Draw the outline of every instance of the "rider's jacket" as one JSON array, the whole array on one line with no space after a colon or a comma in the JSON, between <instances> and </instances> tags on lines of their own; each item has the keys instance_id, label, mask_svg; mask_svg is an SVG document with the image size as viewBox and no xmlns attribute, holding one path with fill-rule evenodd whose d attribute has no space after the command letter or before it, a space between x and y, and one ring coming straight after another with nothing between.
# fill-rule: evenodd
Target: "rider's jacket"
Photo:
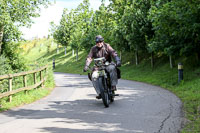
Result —
<instances>
[{"instance_id":1,"label":"rider's jacket","mask_svg":"<svg viewBox=\"0 0 200 133\"><path fill-rule=\"evenodd\" d=\"M117 56L117 52L109 45L110 44L104 43L102 47L100 48L96 46L96 45L92 47L87 57L86 61L86 65L89 66L92 61L92 59L103 57L105 57L106 61L112 62L110 61L112 61L111 57L113 57L113 58Z\"/></svg>"}]
</instances>

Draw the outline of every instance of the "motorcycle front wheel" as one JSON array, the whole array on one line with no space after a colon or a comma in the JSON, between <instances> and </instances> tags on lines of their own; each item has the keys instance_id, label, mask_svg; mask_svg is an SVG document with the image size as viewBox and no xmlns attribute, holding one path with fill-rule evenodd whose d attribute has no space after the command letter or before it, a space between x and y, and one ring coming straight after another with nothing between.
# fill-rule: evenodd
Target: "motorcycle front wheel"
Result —
<instances>
[{"instance_id":1,"label":"motorcycle front wheel","mask_svg":"<svg viewBox=\"0 0 200 133\"><path fill-rule=\"evenodd\" d=\"M104 83L104 78L103 77L99 77L98 79L100 91L100 94L102 98L103 103L105 107L109 107L109 96L108 91L109 90L105 89L106 84L104 84L105 82Z\"/></svg>"}]
</instances>

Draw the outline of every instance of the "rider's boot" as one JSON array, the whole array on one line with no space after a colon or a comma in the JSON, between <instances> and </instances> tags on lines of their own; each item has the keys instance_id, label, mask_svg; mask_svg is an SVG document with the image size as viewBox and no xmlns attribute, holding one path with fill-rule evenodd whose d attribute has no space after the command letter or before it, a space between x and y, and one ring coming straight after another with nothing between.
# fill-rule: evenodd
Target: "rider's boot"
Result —
<instances>
[{"instance_id":1,"label":"rider's boot","mask_svg":"<svg viewBox=\"0 0 200 133\"><path fill-rule=\"evenodd\" d=\"M100 94L97 96L96 97L97 99L101 99L102 98Z\"/></svg>"},{"instance_id":2,"label":"rider's boot","mask_svg":"<svg viewBox=\"0 0 200 133\"><path fill-rule=\"evenodd\" d=\"M117 91L116 86L111 86L111 90L114 91L116 91L116 89Z\"/></svg>"}]
</instances>

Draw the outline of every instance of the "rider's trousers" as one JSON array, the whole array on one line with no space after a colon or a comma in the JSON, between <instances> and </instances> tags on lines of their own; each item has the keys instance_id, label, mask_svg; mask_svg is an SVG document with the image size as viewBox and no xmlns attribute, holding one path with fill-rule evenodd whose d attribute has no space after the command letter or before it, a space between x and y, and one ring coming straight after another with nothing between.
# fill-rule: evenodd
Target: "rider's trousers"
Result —
<instances>
[{"instance_id":1,"label":"rider's trousers","mask_svg":"<svg viewBox=\"0 0 200 133\"><path fill-rule=\"evenodd\" d=\"M116 86L118 82L117 71L116 67L114 66L116 65L111 64L106 67L106 71L110 74L111 86Z\"/></svg>"}]
</instances>

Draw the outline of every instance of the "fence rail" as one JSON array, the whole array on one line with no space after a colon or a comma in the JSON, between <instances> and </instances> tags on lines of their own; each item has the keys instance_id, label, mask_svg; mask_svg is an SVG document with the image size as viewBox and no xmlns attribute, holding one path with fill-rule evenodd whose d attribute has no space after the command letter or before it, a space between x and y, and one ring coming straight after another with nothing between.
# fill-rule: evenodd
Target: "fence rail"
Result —
<instances>
[{"instance_id":1,"label":"fence rail","mask_svg":"<svg viewBox=\"0 0 200 133\"><path fill-rule=\"evenodd\" d=\"M3 93L0 93L0 99L4 97L5 97L9 96L9 100L11 103L12 99L12 95L22 91L25 91L33 89L38 87L41 86L43 87L47 77L45 76L43 76L42 71L45 71L46 72L48 66L47 65L38 69L25 72L17 73L14 74L0 75L0 80L3 80L8 79L8 91ZM23 76L23 83L24 87L13 90L13 89L12 85L13 87L12 81L14 77L21 77L19 76ZM34 84L29 86L27 86L27 78L26 76L30 74L33 74L33 78ZM40 77L40 81L37 82L36 74L39 73Z\"/></svg>"}]
</instances>

